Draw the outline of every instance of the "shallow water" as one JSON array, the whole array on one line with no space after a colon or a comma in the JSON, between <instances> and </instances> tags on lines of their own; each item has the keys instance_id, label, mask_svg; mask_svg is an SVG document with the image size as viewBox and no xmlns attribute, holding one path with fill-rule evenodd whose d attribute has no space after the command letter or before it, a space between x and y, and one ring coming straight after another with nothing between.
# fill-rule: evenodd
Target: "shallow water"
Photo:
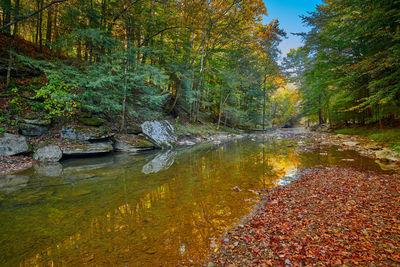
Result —
<instances>
[{"instance_id":1,"label":"shallow water","mask_svg":"<svg viewBox=\"0 0 400 267\"><path fill-rule=\"evenodd\" d=\"M0 266L11 266L166 266L199 264L212 249L213 238L220 238L225 231L249 213L260 197L252 190L266 190L288 182L295 177L298 170L307 167L340 165L364 169L381 170L375 162L352 151L338 151L335 147L311 152L301 152L295 142L274 137L258 136L229 142L218 145L209 144L173 151L156 151L137 155L119 154L95 158L70 160L56 165L39 165L26 172L0 179ZM240 192L233 191L234 186L240 188ZM341 159L354 159L354 161L345 161Z\"/></svg>"}]
</instances>

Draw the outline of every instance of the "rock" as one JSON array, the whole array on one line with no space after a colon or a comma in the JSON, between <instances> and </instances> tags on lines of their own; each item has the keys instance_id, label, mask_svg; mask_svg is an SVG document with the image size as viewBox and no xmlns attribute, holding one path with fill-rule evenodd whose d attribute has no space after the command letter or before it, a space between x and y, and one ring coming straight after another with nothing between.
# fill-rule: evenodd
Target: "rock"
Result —
<instances>
[{"instance_id":1,"label":"rock","mask_svg":"<svg viewBox=\"0 0 400 267\"><path fill-rule=\"evenodd\" d=\"M98 118L97 118L80 117L76 119L81 123L88 126L93 126L98 127L104 124L104 121L102 119Z\"/></svg>"},{"instance_id":2,"label":"rock","mask_svg":"<svg viewBox=\"0 0 400 267\"><path fill-rule=\"evenodd\" d=\"M161 122L157 121L148 121L144 122L141 126L143 133L147 136L159 147L165 148L166 147L173 147L177 141L177 138L174 133L174 129L173 126L167 121L165 120Z\"/></svg>"},{"instance_id":3,"label":"rock","mask_svg":"<svg viewBox=\"0 0 400 267\"><path fill-rule=\"evenodd\" d=\"M51 121L49 120L34 119L30 120L32 119L23 119L22 121L25 123L30 124L44 126L49 126L51 125Z\"/></svg>"},{"instance_id":4,"label":"rock","mask_svg":"<svg viewBox=\"0 0 400 267\"><path fill-rule=\"evenodd\" d=\"M182 146L191 146L196 145L196 143L192 141L188 140L180 140L182 141L178 141L177 144L177 145Z\"/></svg>"},{"instance_id":5,"label":"rock","mask_svg":"<svg viewBox=\"0 0 400 267\"><path fill-rule=\"evenodd\" d=\"M34 165L34 168L38 175L39 175L42 177L56 177L61 176L62 172L63 172L63 168L61 164L57 162L58 163L43 163L42 161L42 163Z\"/></svg>"},{"instance_id":6,"label":"rock","mask_svg":"<svg viewBox=\"0 0 400 267\"><path fill-rule=\"evenodd\" d=\"M380 160L376 160L375 162L379 165L382 170L386 171L390 171L399 170L400 168L400 166L392 162L383 162Z\"/></svg>"},{"instance_id":7,"label":"rock","mask_svg":"<svg viewBox=\"0 0 400 267\"><path fill-rule=\"evenodd\" d=\"M242 190L237 186L235 186L235 188L234 186L232 190L236 192L241 192Z\"/></svg>"},{"instance_id":8,"label":"rock","mask_svg":"<svg viewBox=\"0 0 400 267\"><path fill-rule=\"evenodd\" d=\"M394 151L390 149L385 149L377 151L375 153L376 158L378 159L392 161L400 161L400 152Z\"/></svg>"},{"instance_id":9,"label":"rock","mask_svg":"<svg viewBox=\"0 0 400 267\"><path fill-rule=\"evenodd\" d=\"M122 152L131 152L135 153L140 151L151 150L155 148L154 144L144 139L144 138L126 135L118 135L113 137L114 143L114 147L115 151Z\"/></svg>"},{"instance_id":10,"label":"rock","mask_svg":"<svg viewBox=\"0 0 400 267\"><path fill-rule=\"evenodd\" d=\"M37 149L33 156L34 159L43 162L58 162L62 157L62 152L59 146L53 145L50 145L42 147L38 149Z\"/></svg>"},{"instance_id":11,"label":"rock","mask_svg":"<svg viewBox=\"0 0 400 267\"><path fill-rule=\"evenodd\" d=\"M143 166L142 171L145 174L156 173L163 170L166 170L171 167L175 160L175 158L177 154L177 152L169 150L165 152L163 152L158 155L152 160L150 162Z\"/></svg>"},{"instance_id":12,"label":"rock","mask_svg":"<svg viewBox=\"0 0 400 267\"><path fill-rule=\"evenodd\" d=\"M37 125L33 124L25 123L21 123L19 126L19 131L22 135L27 136L40 136L44 134L48 131L48 127L46 126Z\"/></svg>"},{"instance_id":13,"label":"rock","mask_svg":"<svg viewBox=\"0 0 400 267\"><path fill-rule=\"evenodd\" d=\"M29 151L29 147L24 136L20 136L6 133L5 132L4 137L0 138L0 155L4 155L9 156L17 155L23 153L25 153Z\"/></svg>"},{"instance_id":14,"label":"rock","mask_svg":"<svg viewBox=\"0 0 400 267\"><path fill-rule=\"evenodd\" d=\"M381 150L382 148L383 147L379 145L374 143L369 143L365 145L364 144L364 149L371 150L375 150L373 151L377 150Z\"/></svg>"},{"instance_id":15,"label":"rock","mask_svg":"<svg viewBox=\"0 0 400 267\"><path fill-rule=\"evenodd\" d=\"M310 127L310 130L317 132L329 132L331 131L330 126L329 124L316 124L318 125L314 125Z\"/></svg>"},{"instance_id":16,"label":"rock","mask_svg":"<svg viewBox=\"0 0 400 267\"><path fill-rule=\"evenodd\" d=\"M128 126L127 129L127 133L130 134L138 134L142 133L142 130L141 126L132 124Z\"/></svg>"},{"instance_id":17,"label":"rock","mask_svg":"<svg viewBox=\"0 0 400 267\"><path fill-rule=\"evenodd\" d=\"M63 138L86 141L91 141L102 140L110 138L112 135L107 127L87 127L73 126L69 126L63 127L60 134L62 138Z\"/></svg>"},{"instance_id":18,"label":"rock","mask_svg":"<svg viewBox=\"0 0 400 267\"><path fill-rule=\"evenodd\" d=\"M0 191L5 191L6 193L10 193L15 191L26 186L28 182L29 178L28 176L18 175L10 175L0 178Z\"/></svg>"},{"instance_id":19,"label":"rock","mask_svg":"<svg viewBox=\"0 0 400 267\"><path fill-rule=\"evenodd\" d=\"M112 152L113 150L112 142L101 142L99 143L88 143L73 145L66 145L61 148L63 155L72 156L88 155L93 154L99 154Z\"/></svg>"},{"instance_id":20,"label":"rock","mask_svg":"<svg viewBox=\"0 0 400 267\"><path fill-rule=\"evenodd\" d=\"M350 147L354 146L357 146L361 143L352 141L346 141L348 142L343 142L343 145L348 146L352 146Z\"/></svg>"}]
</instances>

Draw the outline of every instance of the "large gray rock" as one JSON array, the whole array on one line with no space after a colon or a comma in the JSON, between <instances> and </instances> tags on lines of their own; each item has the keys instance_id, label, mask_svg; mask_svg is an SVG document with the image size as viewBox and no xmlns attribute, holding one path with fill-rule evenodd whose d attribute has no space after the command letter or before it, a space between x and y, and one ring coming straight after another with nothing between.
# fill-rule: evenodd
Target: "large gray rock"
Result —
<instances>
[{"instance_id":1,"label":"large gray rock","mask_svg":"<svg viewBox=\"0 0 400 267\"><path fill-rule=\"evenodd\" d=\"M43 162L58 162L62 157L62 152L59 146L51 145L47 146L45 146L38 149L34 154L33 158L36 160Z\"/></svg>"},{"instance_id":2,"label":"large gray rock","mask_svg":"<svg viewBox=\"0 0 400 267\"><path fill-rule=\"evenodd\" d=\"M124 135L117 135L113 137L114 145L114 150L118 152L129 152L134 153L142 151L151 150L155 148L154 144L142 138L136 136Z\"/></svg>"},{"instance_id":3,"label":"large gray rock","mask_svg":"<svg viewBox=\"0 0 400 267\"><path fill-rule=\"evenodd\" d=\"M141 125L143 133L151 139L157 146L162 148L169 147L173 147L177 141L177 137L175 135L173 126L167 121L165 120L160 122L158 121L147 121L145 122Z\"/></svg>"},{"instance_id":4,"label":"large gray rock","mask_svg":"<svg viewBox=\"0 0 400 267\"><path fill-rule=\"evenodd\" d=\"M96 128L98 127L89 127L71 126L67 126L62 129L60 134L62 138L63 138L86 141L92 141L106 139L111 137L112 135L109 130L108 128L104 127Z\"/></svg>"},{"instance_id":5,"label":"large gray rock","mask_svg":"<svg viewBox=\"0 0 400 267\"><path fill-rule=\"evenodd\" d=\"M40 136L47 132L48 131L48 127L46 126L37 125L28 123L22 123L19 125L20 131L20 133L25 136Z\"/></svg>"},{"instance_id":6,"label":"large gray rock","mask_svg":"<svg viewBox=\"0 0 400 267\"><path fill-rule=\"evenodd\" d=\"M73 145L68 145L64 146L61 148L63 155L72 156L88 155L93 154L99 154L112 152L113 150L112 142L103 142L99 143L89 143Z\"/></svg>"},{"instance_id":7,"label":"large gray rock","mask_svg":"<svg viewBox=\"0 0 400 267\"><path fill-rule=\"evenodd\" d=\"M166 170L171 167L175 160L177 153L178 152L169 150L168 151L161 153L148 163L142 167L142 172L145 174L156 173L163 170Z\"/></svg>"},{"instance_id":8,"label":"large gray rock","mask_svg":"<svg viewBox=\"0 0 400 267\"><path fill-rule=\"evenodd\" d=\"M23 153L25 153L29 151L29 147L26 141L26 137L6 133L5 132L4 137L0 138L0 155L4 155L9 156L17 155Z\"/></svg>"}]
</instances>

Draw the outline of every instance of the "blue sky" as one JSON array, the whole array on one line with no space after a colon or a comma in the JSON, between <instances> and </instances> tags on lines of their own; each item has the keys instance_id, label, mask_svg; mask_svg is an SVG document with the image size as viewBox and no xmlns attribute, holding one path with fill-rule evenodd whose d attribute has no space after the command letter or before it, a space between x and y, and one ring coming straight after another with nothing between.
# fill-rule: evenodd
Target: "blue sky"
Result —
<instances>
[{"instance_id":1,"label":"blue sky","mask_svg":"<svg viewBox=\"0 0 400 267\"><path fill-rule=\"evenodd\" d=\"M287 33L287 39L284 39L280 45L280 48L282 52L282 56L285 56L290 50L290 48L296 48L302 45L300 37L292 35L291 33L307 32L309 30L302 23L301 19L298 17L301 15L306 15L307 13L315 10L315 6L322 3L322 0L263 0L266 6L268 11L268 17L264 18L267 23L272 19L278 19L280 23L280 27Z\"/></svg>"}]
</instances>

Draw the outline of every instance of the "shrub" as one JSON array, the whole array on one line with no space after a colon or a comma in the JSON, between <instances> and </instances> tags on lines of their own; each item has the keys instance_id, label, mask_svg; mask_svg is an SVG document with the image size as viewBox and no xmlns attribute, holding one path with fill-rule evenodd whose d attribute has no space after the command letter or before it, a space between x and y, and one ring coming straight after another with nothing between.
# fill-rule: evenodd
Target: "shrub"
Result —
<instances>
[{"instance_id":1,"label":"shrub","mask_svg":"<svg viewBox=\"0 0 400 267\"><path fill-rule=\"evenodd\" d=\"M44 116L48 119L59 118L64 118L71 119L72 116L77 113L79 103L75 99L74 90L76 89L70 85L66 85L66 83L58 79L54 78L49 80L48 84L39 89L36 93L35 98L44 100L43 107L48 113Z\"/></svg>"}]
</instances>

